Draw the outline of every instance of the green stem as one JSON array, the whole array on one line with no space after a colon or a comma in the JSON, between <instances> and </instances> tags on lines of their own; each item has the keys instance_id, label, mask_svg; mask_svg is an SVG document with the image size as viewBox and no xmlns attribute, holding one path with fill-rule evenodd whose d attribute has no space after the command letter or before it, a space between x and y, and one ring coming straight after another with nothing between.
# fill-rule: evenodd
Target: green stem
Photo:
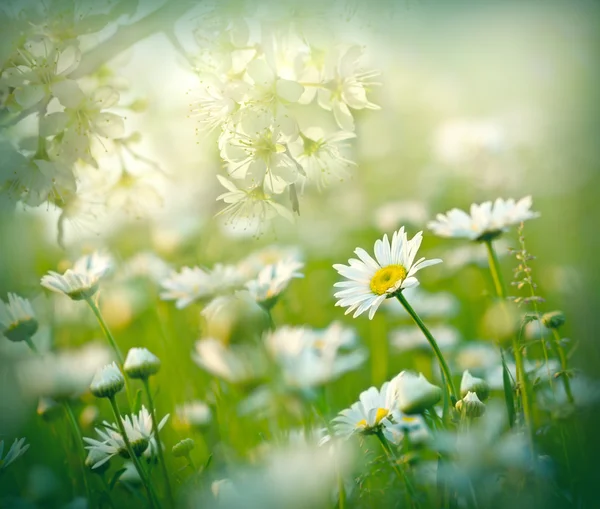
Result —
<instances>
[{"instance_id":1,"label":"green stem","mask_svg":"<svg viewBox=\"0 0 600 509\"><path fill-rule=\"evenodd\" d=\"M195 474L197 471L195 465L191 457L190 453L187 453L186 456L187 462L188 460L188 465L192 470Z\"/></svg>"},{"instance_id":2,"label":"green stem","mask_svg":"<svg viewBox=\"0 0 600 509\"><path fill-rule=\"evenodd\" d=\"M39 351L35 345L30 337L26 337L25 341L31 351L38 355L41 355Z\"/></svg>"},{"instance_id":3,"label":"green stem","mask_svg":"<svg viewBox=\"0 0 600 509\"><path fill-rule=\"evenodd\" d=\"M487 250L489 267L496 291L498 297L503 300L506 298L506 292L504 283L502 275L500 270L500 266L498 258L492 244L492 240L486 240L485 243Z\"/></svg>"},{"instance_id":4,"label":"green stem","mask_svg":"<svg viewBox=\"0 0 600 509\"><path fill-rule=\"evenodd\" d=\"M105 475L101 475L102 484L105 490L106 496L106 497L111 508L116 509L110 493L110 488L104 476Z\"/></svg>"},{"instance_id":5,"label":"green stem","mask_svg":"<svg viewBox=\"0 0 600 509\"><path fill-rule=\"evenodd\" d=\"M149 383L149 379L147 377L142 379L147 398L152 420L153 433L156 441L159 461L160 463L167 491L167 495L171 506L174 507L174 501L169 478L163 453L162 444L159 433L158 423L156 415L156 411Z\"/></svg>"},{"instance_id":6,"label":"green stem","mask_svg":"<svg viewBox=\"0 0 600 509\"><path fill-rule=\"evenodd\" d=\"M410 305L402 293L398 293L397 297L413 320L421 330L430 344L436 356L441 367L445 383L444 385L447 393L448 400L453 407L458 398L452 379L452 374L436 341L427 327L415 311Z\"/></svg>"},{"instance_id":7,"label":"green stem","mask_svg":"<svg viewBox=\"0 0 600 509\"><path fill-rule=\"evenodd\" d=\"M375 433L381 444L391 464L399 479L405 484L407 491L406 493L407 497L407 505L414 507L416 503L415 491L410 481L405 473L399 468L397 459L381 429L378 429Z\"/></svg>"},{"instance_id":8,"label":"green stem","mask_svg":"<svg viewBox=\"0 0 600 509\"><path fill-rule=\"evenodd\" d=\"M64 406L67 416L73 431L82 460L82 474L87 498L90 505L93 505L91 491L89 485L85 463L87 455L85 449L82 435L76 418L68 401L64 401Z\"/></svg>"},{"instance_id":9,"label":"green stem","mask_svg":"<svg viewBox=\"0 0 600 509\"><path fill-rule=\"evenodd\" d=\"M516 367L517 377L517 382L522 405L525 424L529 431L531 448L533 445L533 436L532 417L527 380L522 352L520 347L518 334L512 335L512 344ZM484 241L487 247L490 270L495 287L497 295L503 304L505 303L506 293L498 259L491 240Z\"/></svg>"},{"instance_id":10,"label":"green stem","mask_svg":"<svg viewBox=\"0 0 600 509\"><path fill-rule=\"evenodd\" d=\"M556 353L560 359L561 369L561 375L568 400L571 404L574 404L574 397L571 389L570 382L568 374L568 366L567 357L565 352L560 342L561 338L556 328L552 328L552 330L555 340L553 344L555 348Z\"/></svg>"},{"instance_id":11,"label":"green stem","mask_svg":"<svg viewBox=\"0 0 600 509\"><path fill-rule=\"evenodd\" d=\"M156 495L154 494L145 472L141 464L132 447L125 429L122 418L120 414L116 400L114 396L108 398L120 432L126 447L128 453L131 458L142 483L144 485L147 495L150 507L155 507L155 499Z\"/></svg>"},{"instance_id":12,"label":"green stem","mask_svg":"<svg viewBox=\"0 0 600 509\"><path fill-rule=\"evenodd\" d=\"M121 368L123 367L124 359L122 354L111 332L103 318L103 317L98 307L94 301L91 297L86 297L86 301L92 310L98 321L106 337L114 351L117 357L118 363Z\"/></svg>"},{"instance_id":13,"label":"green stem","mask_svg":"<svg viewBox=\"0 0 600 509\"><path fill-rule=\"evenodd\" d=\"M97 319L102 330L116 355L119 367L123 371L124 358L110 330L103 317L99 308L91 297L86 297L86 301L92 310ZM128 377L125 375L125 384L128 401L128 403L131 407L133 400L133 394Z\"/></svg>"},{"instance_id":14,"label":"green stem","mask_svg":"<svg viewBox=\"0 0 600 509\"><path fill-rule=\"evenodd\" d=\"M343 477L341 473L338 468L337 476L338 492L338 509L345 509L346 503L346 495Z\"/></svg>"}]
</instances>

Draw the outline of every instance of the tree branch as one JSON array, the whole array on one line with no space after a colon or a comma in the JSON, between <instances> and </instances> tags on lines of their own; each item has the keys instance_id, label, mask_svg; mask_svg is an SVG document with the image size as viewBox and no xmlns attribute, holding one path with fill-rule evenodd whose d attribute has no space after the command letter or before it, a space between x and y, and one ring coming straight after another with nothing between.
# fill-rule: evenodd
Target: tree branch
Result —
<instances>
[{"instance_id":1,"label":"tree branch","mask_svg":"<svg viewBox=\"0 0 600 509\"><path fill-rule=\"evenodd\" d=\"M144 39L157 32L163 31L176 22L180 17L197 4L190 0L167 0L166 3L145 17L132 24L120 26L114 35L91 50L85 53L79 66L69 77L77 79L94 72L104 64L139 41Z\"/></svg>"}]
</instances>

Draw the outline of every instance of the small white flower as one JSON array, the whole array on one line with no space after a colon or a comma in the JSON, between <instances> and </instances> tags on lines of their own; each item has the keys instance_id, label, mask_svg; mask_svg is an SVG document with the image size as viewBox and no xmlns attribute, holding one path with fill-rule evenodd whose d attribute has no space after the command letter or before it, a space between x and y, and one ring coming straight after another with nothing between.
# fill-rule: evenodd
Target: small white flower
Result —
<instances>
[{"instance_id":1,"label":"small white flower","mask_svg":"<svg viewBox=\"0 0 600 509\"><path fill-rule=\"evenodd\" d=\"M428 222L428 227L435 234L441 237L462 238L479 241L486 241L498 236L512 225L518 224L527 220L539 217L539 213L531 211L532 201L531 196L527 196L516 202L512 199L504 200L500 197L493 203L489 201L479 204L471 204L470 214L456 208L452 209L445 214L438 214L436 220Z\"/></svg>"},{"instance_id":2,"label":"small white flower","mask_svg":"<svg viewBox=\"0 0 600 509\"><path fill-rule=\"evenodd\" d=\"M161 299L166 300L176 300L176 308L182 309L194 301L230 291L240 287L243 282L243 277L238 271L235 266L228 265L216 264L210 271L197 267L183 267L180 272L173 273L168 277L161 281L161 285L164 290L160 295Z\"/></svg>"},{"instance_id":3,"label":"small white flower","mask_svg":"<svg viewBox=\"0 0 600 509\"><path fill-rule=\"evenodd\" d=\"M26 438L24 437L20 439L15 439L9 450L3 459L4 444L4 440L0 440L0 471L4 470L26 452L31 445L25 443Z\"/></svg>"},{"instance_id":4,"label":"small white flower","mask_svg":"<svg viewBox=\"0 0 600 509\"><path fill-rule=\"evenodd\" d=\"M65 294L74 300L82 300L91 297L96 293L100 279L106 275L112 268L112 258L108 255L96 252L85 256L76 261L72 268L67 270L63 275L51 271L41 279L41 285L46 288L52 291Z\"/></svg>"},{"instance_id":5,"label":"small white flower","mask_svg":"<svg viewBox=\"0 0 600 509\"><path fill-rule=\"evenodd\" d=\"M291 152L304 169L308 181L315 184L320 189L326 186L333 181L341 181L348 177L350 168L357 164L343 155L343 152L351 146L345 142L357 136L352 132L341 131L325 136L322 130L313 128L301 133L297 141L290 145Z\"/></svg>"},{"instance_id":6,"label":"small white flower","mask_svg":"<svg viewBox=\"0 0 600 509\"><path fill-rule=\"evenodd\" d=\"M211 338L206 338L196 342L195 347L195 351L191 356L198 366L212 374L231 383L245 383L261 377L264 372L264 361L255 348L251 348L247 345L241 345L227 346L217 339Z\"/></svg>"},{"instance_id":7,"label":"small white flower","mask_svg":"<svg viewBox=\"0 0 600 509\"><path fill-rule=\"evenodd\" d=\"M361 260L349 259L349 266L337 264L333 266L342 276L346 277L348 281L337 282L334 286L343 289L335 293L335 297L339 299L335 306L347 307L346 314L353 312L355 318L369 309L369 319L372 319L378 308L384 300L407 288L416 286L420 283L414 275L423 268L440 263L440 259L428 260L421 258L415 262L416 255L422 242L422 232L419 232L409 241L403 227L394 233L391 244L385 234L382 240L376 240L374 248L375 260L363 248L358 248L354 251Z\"/></svg>"},{"instance_id":8,"label":"small white flower","mask_svg":"<svg viewBox=\"0 0 600 509\"><path fill-rule=\"evenodd\" d=\"M398 407L402 413L410 415L415 414L419 414L431 408L440 401L442 394L442 390L438 387L432 384L420 373L417 375L409 371L403 371L390 382L396 385L397 397Z\"/></svg>"},{"instance_id":9,"label":"small white flower","mask_svg":"<svg viewBox=\"0 0 600 509\"><path fill-rule=\"evenodd\" d=\"M99 398L112 397L123 389L125 381L121 372L114 361L97 371L91 383L90 388L93 395Z\"/></svg>"},{"instance_id":10,"label":"small white flower","mask_svg":"<svg viewBox=\"0 0 600 509\"><path fill-rule=\"evenodd\" d=\"M304 278L303 274L299 271L303 268L304 264L293 259L280 260L275 265L270 265L261 270L256 279L250 281L246 283L246 287L257 302L263 303L268 307L272 307L278 297L287 287L292 279L297 278Z\"/></svg>"},{"instance_id":11,"label":"small white flower","mask_svg":"<svg viewBox=\"0 0 600 509\"><path fill-rule=\"evenodd\" d=\"M238 270L242 273L249 279L253 279L257 277L261 270L270 265L275 265L279 262L285 260L296 262L302 262L302 257L300 252L297 247L289 246L282 246L272 245L252 253L248 256L238 263Z\"/></svg>"},{"instance_id":12,"label":"small white flower","mask_svg":"<svg viewBox=\"0 0 600 509\"><path fill-rule=\"evenodd\" d=\"M282 371L283 378L286 385L293 388L306 388L319 386L336 379L344 373L358 368L366 359L366 353L360 349L350 350L355 344L355 333L350 329L343 327L336 322L320 332L303 327L281 327L265 337L265 344L269 353Z\"/></svg>"},{"instance_id":13,"label":"small white flower","mask_svg":"<svg viewBox=\"0 0 600 509\"><path fill-rule=\"evenodd\" d=\"M241 223L245 226L253 226L256 222L261 223L279 216L283 217L290 222L294 221L292 214L288 209L273 199L271 195L266 193L262 186L254 186L247 189L237 186L232 182L217 174L218 180L228 191L218 196L216 200L222 200L226 205L217 215L223 215L233 224Z\"/></svg>"},{"instance_id":14,"label":"small white flower","mask_svg":"<svg viewBox=\"0 0 600 509\"><path fill-rule=\"evenodd\" d=\"M377 105L369 101L367 97L367 91L377 83L370 80L380 74L378 71L362 71L359 63L362 56L363 50L360 46L351 46L347 48L343 48L326 64L324 88L319 89L317 93L317 99L320 106L327 110L333 110L335 119L340 128L346 131L354 131L354 121L350 109L380 109Z\"/></svg>"},{"instance_id":15,"label":"small white flower","mask_svg":"<svg viewBox=\"0 0 600 509\"><path fill-rule=\"evenodd\" d=\"M95 469L100 467L116 455L120 455L124 457L129 457L125 442L116 424L111 424L104 420L104 430L97 428L95 429L101 440L84 437L83 440L88 444L85 448L89 450L91 455L96 461L91 468ZM150 413L143 405L138 415L124 416L122 418L125 432L135 454L138 456L142 455L149 447L155 447L154 435L152 428L152 419ZM169 413L158 423L158 430L162 430L169 417Z\"/></svg>"},{"instance_id":16,"label":"small white flower","mask_svg":"<svg viewBox=\"0 0 600 509\"><path fill-rule=\"evenodd\" d=\"M385 382L380 389L372 387L360 394L359 401L355 403L349 408L344 410L333 420L335 433L340 436L349 437L356 433L368 434L373 433L380 429L384 425L384 421L390 418L394 410L396 410L396 401L397 395L395 385L390 382Z\"/></svg>"},{"instance_id":17,"label":"small white flower","mask_svg":"<svg viewBox=\"0 0 600 509\"><path fill-rule=\"evenodd\" d=\"M0 301L0 333L8 339L12 341L23 341L31 338L36 332L38 328L38 323L30 301L12 293L8 293L8 302Z\"/></svg>"},{"instance_id":18,"label":"small white flower","mask_svg":"<svg viewBox=\"0 0 600 509\"><path fill-rule=\"evenodd\" d=\"M108 349L103 345L91 343L77 350L65 350L54 353L50 351L43 356L37 356L26 360L18 365L17 372L20 385L28 396L37 398L41 397L64 398L76 397L87 391L96 372L110 362L110 354Z\"/></svg>"},{"instance_id":19,"label":"small white flower","mask_svg":"<svg viewBox=\"0 0 600 509\"><path fill-rule=\"evenodd\" d=\"M123 366L125 373L132 378L146 379L150 376L155 374L159 371L161 363L158 357L145 348L131 348L128 353Z\"/></svg>"}]
</instances>

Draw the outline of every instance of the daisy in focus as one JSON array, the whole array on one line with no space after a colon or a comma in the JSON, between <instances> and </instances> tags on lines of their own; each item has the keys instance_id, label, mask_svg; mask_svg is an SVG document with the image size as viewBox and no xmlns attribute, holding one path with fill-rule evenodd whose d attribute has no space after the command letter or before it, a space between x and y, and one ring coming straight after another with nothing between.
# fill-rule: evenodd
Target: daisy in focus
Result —
<instances>
[{"instance_id":1,"label":"daisy in focus","mask_svg":"<svg viewBox=\"0 0 600 509\"><path fill-rule=\"evenodd\" d=\"M347 307L346 314L354 312L354 318L368 310L370 320L384 300L400 293L403 289L417 286L419 282L415 275L420 269L443 262L439 259L428 260L421 258L414 262L422 241L422 232L419 232L409 241L403 227L393 234L391 244L387 235L375 242L374 250L375 260L363 248L357 248L355 252L359 259L349 259L349 265L337 264L333 266L347 281L336 282L334 286L342 289L333 294L338 300L336 306Z\"/></svg>"},{"instance_id":2,"label":"daisy in focus","mask_svg":"<svg viewBox=\"0 0 600 509\"><path fill-rule=\"evenodd\" d=\"M455 207L445 214L438 214L435 220L429 222L428 227L433 233L441 237L454 238L465 238L476 241L488 241L500 235L512 225L518 224L527 220L537 218L540 214L531 210L532 202L531 196L527 196L517 201L510 199L506 200L499 198L493 202L489 201L479 204L471 204L470 214Z\"/></svg>"},{"instance_id":3,"label":"daisy in focus","mask_svg":"<svg viewBox=\"0 0 600 509\"><path fill-rule=\"evenodd\" d=\"M50 290L57 293L62 293L74 300L83 300L91 297L96 293L100 279L106 275L113 268L113 261L110 255L103 253L94 252L79 259L75 262L72 268L67 270L63 275L51 271L41 279L41 285Z\"/></svg>"}]
</instances>

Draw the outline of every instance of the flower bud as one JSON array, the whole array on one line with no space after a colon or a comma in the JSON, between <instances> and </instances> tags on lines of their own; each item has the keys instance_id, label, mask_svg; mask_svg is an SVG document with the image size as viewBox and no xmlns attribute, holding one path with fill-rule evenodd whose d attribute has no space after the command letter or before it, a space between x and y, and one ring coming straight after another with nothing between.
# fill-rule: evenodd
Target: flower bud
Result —
<instances>
[{"instance_id":1,"label":"flower bud","mask_svg":"<svg viewBox=\"0 0 600 509\"><path fill-rule=\"evenodd\" d=\"M38 322L36 318L32 307L29 301L15 294L9 293L7 304L0 300L0 335L4 335L9 340L15 342L27 341L31 339L38 329Z\"/></svg>"},{"instance_id":2,"label":"flower bud","mask_svg":"<svg viewBox=\"0 0 600 509\"><path fill-rule=\"evenodd\" d=\"M463 398L456 403L456 409L461 413L468 417L474 418L482 416L485 412L485 406L479 399L475 392L468 392Z\"/></svg>"},{"instance_id":3,"label":"flower bud","mask_svg":"<svg viewBox=\"0 0 600 509\"><path fill-rule=\"evenodd\" d=\"M124 388L124 378L116 364L114 362L101 368L95 375L90 386L91 393L98 398L112 397Z\"/></svg>"},{"instance_id":4,"label":"flower bud","mask_svg":"<svg viewBox=\"0 0 600 509\"><path fill-rule=\"evenodd\" d=\"M488 398L489 394L489 386L487 382L481 378L473 377L468 370L465 370L462 377L460 388L461 397L465 397L468 392L475 392L480 400L484 401Z\"/></svg>"},{"instance_id":5,"label":"flower bud","mask_svg":"<svg viewBox=\"0 0 600 509\"><path fill-rule=\"evenodd\" d=\"M400 411L406 414L419 414L432 407L439 402L442 396L442 390L438 387L432 384L421 374L417 375L408 371L402 371L392 382L396 384L397 398Z\"/></svg>"},{"instance_id":6,"label":"flower bud","mask_svg":"<svg viewBox=\"0 0 600 509\"><path fill-rule=\"evenodd\" d=\"M157 357L145 348L131 348L128 353L123 368L125 372L130 378L139 379L146 379L150 376L155 374L159 371L161 363Z\"/></svg>"},{"instance_id":7,"label":"flower bud","mask_svg":"<svg viewBox=\"0 0 600 509\"><path fill-rule=\"evenodd\" d=\"M172 452L175 457L185 457L194 449L195 445L195 441L189 438L185 438L173 446Z\"/></svg>"},{"instance_id":8,"label":"flower bud","mask_svg":"<svg viewBox=\"0 0 600 509\"><path fill-rule=\"evenodd\" d=\"M565 316L562 312L557 310L557 311L548 312L541 316L541 321L545 327L553 329L557 329L564 324L566 320Z\"/></svg>"}]
</instances>

